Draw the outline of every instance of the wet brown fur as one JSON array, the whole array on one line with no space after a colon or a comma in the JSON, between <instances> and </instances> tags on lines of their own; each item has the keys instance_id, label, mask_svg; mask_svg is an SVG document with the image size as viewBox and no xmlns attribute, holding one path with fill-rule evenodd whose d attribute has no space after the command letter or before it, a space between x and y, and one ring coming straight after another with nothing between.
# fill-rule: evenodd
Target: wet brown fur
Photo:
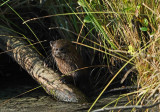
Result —
<instances>
[{"instance_id":1,"label":"wet brown fur","mask_svg":"<svg viewBox=\"0 0 160 112\"><path fill-rule=\"evenodd\" d=\"M69 76L73 77L73 78L75 85L79 87L84 90L84 88L86 89L89 84L88 76L87 71L86 69L80 70L78 70L76 69L80 69L86 66L83 64L83 60L81 56L77 51L74 45L69 41L62 39L54 41L49 42L52 49L52 55L56 63L58 68L59 68L59 71L63 74L67 76ZM74 71L76 70L77 70L78 71Z\"/></svg>"}]
</instances>

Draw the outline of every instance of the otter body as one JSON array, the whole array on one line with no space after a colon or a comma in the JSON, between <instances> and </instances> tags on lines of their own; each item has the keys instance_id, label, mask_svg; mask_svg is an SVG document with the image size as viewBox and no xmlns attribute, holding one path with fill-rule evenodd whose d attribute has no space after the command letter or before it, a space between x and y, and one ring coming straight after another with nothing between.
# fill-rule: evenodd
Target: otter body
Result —
<instances>
[{"instance_id":1,"label":"otter body","mask_svg":"<svg viewBox=\"0 0 160 112\"><path fill-rule=\"evenodd\" d=\"M62 39L54 41L49 42L52 49L52 55L57 65L57 68L58 66L60 72L65 75L73 78L74 84L84 90L85 89L87 88L89 80L88 79L88 74L86 69L80 70L81 68L85 67L83 63L82 57L80 55L77 51L74 45L69 41Z\"/></svg>"}]
</instances>

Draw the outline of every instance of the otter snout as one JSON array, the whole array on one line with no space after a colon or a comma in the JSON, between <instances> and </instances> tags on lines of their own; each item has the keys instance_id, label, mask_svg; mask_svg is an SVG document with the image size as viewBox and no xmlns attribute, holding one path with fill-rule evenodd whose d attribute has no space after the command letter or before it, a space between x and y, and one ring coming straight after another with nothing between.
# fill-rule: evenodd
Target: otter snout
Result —
<instances>
[{"instance_id":1,"label":"otter snout","mask_svg":"<svg viewBox=\"0 0 160 112\"><path fill-rule=\"evenodd\" d=\"M66 53L65 49L61 48L52 48L53 51L52 52L53 54L52 55L56 57L62 58L63 60L63 56L64 57Z\"/></svg>"}]
</instances>

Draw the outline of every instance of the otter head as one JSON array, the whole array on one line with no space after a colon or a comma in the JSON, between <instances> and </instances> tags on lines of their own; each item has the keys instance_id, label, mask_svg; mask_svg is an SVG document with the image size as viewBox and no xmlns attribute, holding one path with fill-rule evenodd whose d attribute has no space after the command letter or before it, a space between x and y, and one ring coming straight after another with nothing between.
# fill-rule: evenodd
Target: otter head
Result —
<instances>
[{"instance_id":1,"label":"otter head","mask_svg":"<svg viewBox=\"0 0 160 112\"><path fill-rule=\"evenodd\" d=\"M71 42L63 39L59 39L61 40L51 41L50 40L50 45L52 49L52 54L54 58L66 59L67 57L67 55L68 57L70 53L74 51L74 47Z\"/></svg>"}]
</instances>

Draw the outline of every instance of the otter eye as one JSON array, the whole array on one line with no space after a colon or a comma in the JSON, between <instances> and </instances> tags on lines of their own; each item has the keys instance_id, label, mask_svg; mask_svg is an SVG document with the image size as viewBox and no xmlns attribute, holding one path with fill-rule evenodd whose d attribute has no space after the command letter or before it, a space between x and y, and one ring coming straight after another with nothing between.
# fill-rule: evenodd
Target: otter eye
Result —
<instances>
[{"instance_id":1,"label":"otter eye","mask_svg":"<svg viewBox=\"0 0 160 112\"><path fill-rule=\"evenodd\" d=\"M58 49L61 51L62 51L66 50L63 48Z\"/></svg>"}]
</instances>

